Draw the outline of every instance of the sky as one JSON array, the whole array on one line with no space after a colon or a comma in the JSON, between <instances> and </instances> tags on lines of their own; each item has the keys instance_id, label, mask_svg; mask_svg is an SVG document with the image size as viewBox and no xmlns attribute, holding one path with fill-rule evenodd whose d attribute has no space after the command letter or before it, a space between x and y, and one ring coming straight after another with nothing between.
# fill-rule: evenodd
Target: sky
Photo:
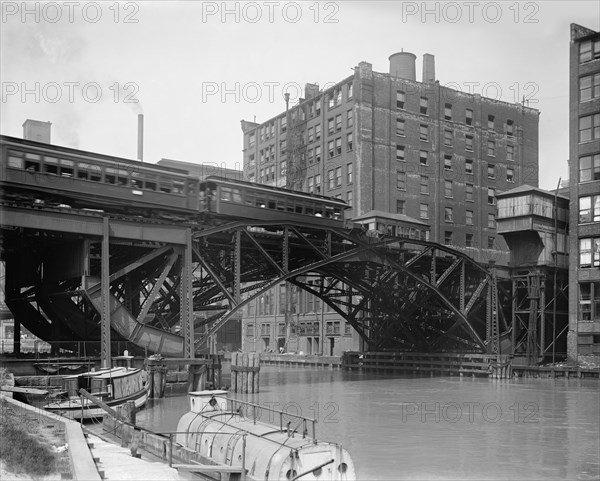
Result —
<instances>
[{"instance_id":1,"label":"sky","mask_svg":"<svg viewBox=\"0 0 600 481\"><path fill-rule=\"evenodd\" d=\"M0 29L0 78L2 90L0 133L21 138L26 118L52 122L52 143L133 159L137 156L137 113L144 113L144 161L154 163L163 158L235 168L242 168L242 120L264 122L285 110L284 93L289 92L292 104L296 103L307 81L325 87L350 76L361 60L371 63L375 72L389 72L389 55L403 50L417 55L417 80L421 79L421 58L426 52L435 56L436 77L442 85L508 102L521 102L540 110L539 139L540 187L550 189L568 177L568 102L570 22L599 31L600 1L469 1L452 2L374 1L262 1L240 2L161 1L109 2L66 1L50 2L3 2Z\"/></svg>"}]
</instances>

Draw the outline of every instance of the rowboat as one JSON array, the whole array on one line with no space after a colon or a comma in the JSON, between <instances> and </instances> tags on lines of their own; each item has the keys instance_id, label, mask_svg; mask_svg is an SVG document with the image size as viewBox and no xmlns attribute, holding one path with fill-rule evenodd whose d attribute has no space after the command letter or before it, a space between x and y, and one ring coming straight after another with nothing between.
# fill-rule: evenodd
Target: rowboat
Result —
<instances>
[{"instance_id":1,"label":"rowboat","mask_svg":"<svg viewBox=\"0 0 600 481\"><path fill-rule=\"evenodd\" d=\"M141 369L125 367L114 367L116 368L105 369L66 376L63 379L63 389L58 399L43 406L45 410L73 419L92 419L104 417L105 412L102 408L86 397L80 396L79 390L83 389L95 397L101 400L103 404L113 409L129 401L133 401L137 410L147 402L148 394L144 381L145 373Z\"/></svg>"}]
</instances>

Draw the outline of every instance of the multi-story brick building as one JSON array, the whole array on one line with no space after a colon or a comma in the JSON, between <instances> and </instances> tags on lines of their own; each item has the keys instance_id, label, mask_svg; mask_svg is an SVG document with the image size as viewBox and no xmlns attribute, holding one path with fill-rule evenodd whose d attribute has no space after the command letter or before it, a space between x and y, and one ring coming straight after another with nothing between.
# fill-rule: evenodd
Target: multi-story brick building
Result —
<instances>
[{"instance_id":1,"label":"multi-story brick building","mask_svg":"<svg viewBox=\"0 0 600 481\"><path fill-rule=\"evenodd\" d=\"M244 174L247 180L312 192L343 199L350 205L349 216L376 229L396 234L406 232L407 227L426 226L411 232L428 239L462 250L478 261L494 260L500 265L508 263L508 249L503 239L496 233L496 194L522 184L538 186L538 111L520 104L513 104L463 92L443 86L435 78L434 57L428 54L423 55L423 82L416 81L415 54L401 52L390 56L390 73L374 72L370 63L361 62L350 76L323 91L313 84L307 84L304 99L264 123L242 121L243 138ZM401 215L395 218L382 218L382 213Z\"/></svg>"},{"instance_id":2,"label":"multi-story brick building","mask_svg":"<svg viewBox=\"0 0 600 481\"><path fill-rule=\"evenodd\" d=\"M570 360L579 361L592 358L597 362L600 358L600 33L572 23L570 47L570 81L569 96L570 100L569 139L570 216L569 321L568 351Z\"/></svg>"}]
</instances>

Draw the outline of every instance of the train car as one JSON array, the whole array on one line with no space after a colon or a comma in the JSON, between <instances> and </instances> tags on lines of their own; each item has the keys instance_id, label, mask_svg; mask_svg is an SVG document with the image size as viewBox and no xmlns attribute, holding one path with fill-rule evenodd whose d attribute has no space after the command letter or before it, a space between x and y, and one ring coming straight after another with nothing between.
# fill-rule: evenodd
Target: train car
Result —
<instances>
[{"instance_id":1,"label":"train car","mask_svg":"<svg viewBox=\"0 0 600 481\"><path fill-rule=\"evenodd\" d=\"M190 411L181 417L177 429L176 442L194 453L196 461L217 463L219 465L244 467L247 472L246 479L260 480L345 481L357 479L351 455L341 445L317 440L305 431L306 421L312 421L298 416L291 416L296 419L288 425L285 421L281 421L279 427L266 423L257 418L268 418L283 419L291 415L278 411L261 408L269 413L259 416L253 409L262 407L235 400L231 400L226 397L227 391L199 391L189 393ZM245 417L238 406L247 405L253 417Z\"/></svg>"},{"instance_id":2,"label":"train car","mask_svg":"<svg viewBox=\"0 0 600 481\"><path fill-rule=\"evenodd\" d=\"M47 204L62 204L77 208L88 208L148 214L152 214L153 210L196 213L198 208L198 191L199 179L189 175L185 170L151 164L59 146L5 136L0 136L0 182L5 200L43 202Z\"/></svg>"},{"instance_id":3,"label":"train car","mask_svg":"<svg viewBox=\"0 0 600 481\"><path fill-rule=\"evenodd\" d=\"M234 217L268 221L287 221L294 220L318 225L344 227L344 211L350 207L342 200L318 195L300 192L243 181L215 176L209 176L200 184L199 199L200 211L220 214Z\"/></svg>"}]
</instances>

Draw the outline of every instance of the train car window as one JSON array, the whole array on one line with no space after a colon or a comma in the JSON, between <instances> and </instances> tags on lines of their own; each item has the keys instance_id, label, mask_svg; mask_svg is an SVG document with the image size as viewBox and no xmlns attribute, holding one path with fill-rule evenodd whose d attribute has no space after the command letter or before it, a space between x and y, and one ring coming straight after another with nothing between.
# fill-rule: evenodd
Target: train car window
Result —
<instances>
[{"instance_id":1,"label":"train car window","mask_svg":"<svg viewBox=\"0 0 600 481\"><path fill-rule=\"evenodd\" d=\"M70 160L62 159L61 158L60 165L60 175L64 177L73 177L74 171L74 162Z\"/></svg>"},{"instance_id":2,"label":"train car window","mask_svg":"<svg viewBox=\"0 0 600 481\"><path fill-rule=\"evenodd\" d=\"M299 214L303 214L304 210L303 205L296 205L295 208L295 213Z\"/></svg>"},{"instance_id":3,"label":"train car window","mask_svg":"<svg viewBox=\"0 0 600 481\"><path fill-rule=\"evenodd\" d=\"M151 176L146 176L144 184L145 189L156 191L157 187L157 183L155 178Z\"/></svg>"},{"instance_id":4,"label":"train car window","mask_svg":"<svg viewBox=\"0 0 600 481\"><path fill-rule=\"evenodd\" d=\"M231 193L231 189L221 186L219 190L220 190L220 200L225 201L231 201L232 197Z\"/></svg>"},{"instance_id":5,"label":"train car window","mask_svg":"<svg viewBox=\"0 0 600 481\"><path fill-rule=\"evenodd\" d=\"M115 184L117 175L116 174L116 169L107 167L106 166L105 171L104 182L107 183L111 184Z\"/></svg>"},{"instance_id":6,"label":"train car window","mask_svg":"<svg viewBox=\"0 0 600 481\"><path fill-rule=\"evenodd\" d=\"M269 200L268 203L268 209L275 210L276 208L276 202L273 200Z\"/></svg>"},{"instance_id":7,"label":"train car window","mask_svg":"<svg viewBox=\"0 0 600 481\"><path fill-rule=\"evenodd\" d=\"M246 191L244 194L244 201L246 205L250 205L253 206L258 204L255 204L256 199L255 195L251 192Z\"/></svg>"},{"instance_id":8,"label":"train car window","mask_svg":"<svg viewBox=\"0 0 600 481\"><path fill-rule=\"evenodd\" d=\"M266 207L266 203L265 199L257 197L256 200L256 206L261 208L265 208Z\"/></svg>"},{"instance_id":9,"label":"train car window","mask_svg":"<svg viewBox=\"0 0 600 481\"><path fill-rule=\"evenodd\" d=\"M19 169L24 169L23 155L21 152L13 151L9 150L8 155L8 167L16 168Z\"/></svg>"},{"instance_id":10,"label":"train car window","mask_svg":"<svg viewBox=\"0 0 600 481\"><path fill-rule=\"evenodd\" d=\"M314 213L314 207L312 206L307 206L305 209L305 214L309 215L313 215Z\"/></svg>"},{"instance_id":11,"label":"train car window","mask_svg":"<svg viewBox=\"0 0 600 481\"><path fill-rule=\"evenodd\" d=\"M91 166L89 164L83 163L78 163L77 166L77 178L79 179L83 179L87 180L89 178L89 174L88 170Z\"/></svg>"},{"instance_id":12,"label":"train car window","mask_svg":"<svg viewBox=\"0 0 600 481\"><path fill-rule=\"evenodd\" d=\"M44 167L44 172L50 174L58 175L59 171L58 160L57 158L47 156L46 158L45 156Z\"/></svg>"},{"instance_id":13,"label":"train car window","mask_svg":"<svg viewBox=\"0 0 600 481\"><path fill-rule=\"evenodd\" d=\"M242 203L242 198L241 193L239 189L233 189L232 192L232 198L233 202L238 203Z\"/></svg>"},{"instance_id":14,"label":"train car window","mask_svg":"<svg viewBox=\"0 0 600 481\"><path fill-rule=\"evenodd\" d=\"M140 179L141 175L139 172L132 172L131 175L130 182L130 186L136 188L142 188L142 186L143 182L141 178Z\"/></svg>"},{"instance_id":15,"label":"train car window","mask_svg":"<svg viewBox=\"0 0 600 481\"><path fill-rule=\"evenodd\" d=\"M334 207L334 219L338 220L341 217L342 213L341 209L336 207L335 209Z\"/></svg>"},{"instance_id":16,"label":"train car window","mask_svg":"<svg viewBox=\"0 0 600 481\"><path fill-rule=\"evenodd\" d=\"M128 184L128 172L120 168L119 170L118 168L117 184L123 186L127 186Z\"/></svg>"},{"instance_id":17,"label":"train car window","mask_svg":"<svg viewBox=\"0 0 600 481\"><path fill-rule=\"evenodd\" d=\"M41 161L41 155L37 154L29 153L25 153L25 158L27 159Z\"/></svg>"},{"instance_id":18,"label":"train car window","mask_svg":"<svg viewBox=\"0 0 600 481\"><path fill-rule=\"evenodd\" d=\"M284 200L281 200L277 201L277 207L276 205L277 210L281 211L285 211L286 209L285 201Z\"/></svg>"},{"instance_id":19,"label":"train car window","mask_svg":"<svg viewBox=\"0 0 600 481\"><path fill-rule=\"evenodd\" d=\"M159 178L159 190L162 192L167 193L171 193L172 189L171 183L169 180L161 178L160 180Z\"/></svg>"},{"instance_id":20,"label":"train car window","mask_svg":"<svg viewBox=\"0 0 600 481\"><path fill-rule=\"evenodd\" d=\"M183 194L184 192L184 183L180 181L174 181L173 184L173 190L172 192L176 194ZM194 183L190 181L189 183L188 181L188 194L190 194L191 195L194 191Z\"/></svg>"}]
</instances>

